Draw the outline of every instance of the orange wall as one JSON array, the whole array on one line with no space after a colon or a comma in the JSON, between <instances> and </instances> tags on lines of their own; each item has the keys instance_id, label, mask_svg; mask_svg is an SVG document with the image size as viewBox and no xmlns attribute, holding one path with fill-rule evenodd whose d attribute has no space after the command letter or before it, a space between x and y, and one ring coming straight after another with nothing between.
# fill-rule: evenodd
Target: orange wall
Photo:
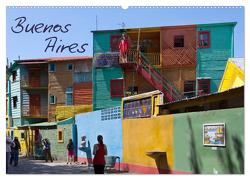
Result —
<instances>
[{"instance_id":1,"label":"orange wall","mask_svg":"<svg viewBox=\"0 0 250 180\"><path fill-rule=\"evenodd\" d=\"M173 115L163 115L165 116L160 116L148 118L132 119L122 119L123 137L123 163L128 164L128 169L130 164L132 168L132 166L137 165L146 168L153 168L157 169L157 162L152 158L145 154L151 151L159 151L166 152L167 156L165 159L168 165L169 169L172 169L173 165ZM167 167L163 164L158 167L161 169L166 169ZM162 162L164 159L161 159Z\"/></svg>"}]
</instances>

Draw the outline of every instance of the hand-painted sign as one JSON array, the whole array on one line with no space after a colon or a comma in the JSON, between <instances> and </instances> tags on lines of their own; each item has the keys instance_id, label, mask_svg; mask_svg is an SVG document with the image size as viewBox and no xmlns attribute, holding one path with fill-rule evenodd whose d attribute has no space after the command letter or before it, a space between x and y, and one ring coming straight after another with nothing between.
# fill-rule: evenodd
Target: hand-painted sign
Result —
<instances>
[{"instance_id":1,"label":"hand-painted sign","mask_svg":"<svg viewBox=\"0 0 250 180\"><path fill-rule=\"evenodd\" d=\"M123 118L134 118L149 117L151 116L151 112L152 104L151 97L146 98L137 100L124 102L123 113Z\"/></svg>"},{"instance_id":2,"label":"hand-painted sign","mask_svg":"<svg viewBox=\"0 0 250 180\"><path fill-rule=\"evenodd\" d=\"M204 124L203 127L203 145L210 146L225 146L225 123L215 123L213 124Z\"/></svg>"},{"instance_id":3,"label":"hand-painted sign","mask_svg":"<svg viewBox=\"0 0 250 180\"><path fill-rule=\"evenodd\" d=\"M111 52L113 53L101 53L95 54L93 62L93 66L96 67L119 67L119 53Z\"/></svg>"}]
</instances>

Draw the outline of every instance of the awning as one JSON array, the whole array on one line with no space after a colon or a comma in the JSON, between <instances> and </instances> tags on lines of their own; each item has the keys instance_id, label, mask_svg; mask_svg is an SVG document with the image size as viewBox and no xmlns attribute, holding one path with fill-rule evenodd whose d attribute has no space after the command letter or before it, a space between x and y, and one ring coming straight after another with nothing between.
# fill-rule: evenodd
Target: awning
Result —
<instances>
[{"instance_id":1,"label":"awning","mask_svg":"<svg viewBox=\"0 0 250 180\"><path fill-rule=\"evenodd\" d=\"M41 123L38 123L26 125L16 127L19 129L28 129L29 127L32 128L32 127L43 128L55 126L57 126L57 122L45 122Z\"/></svg>"}]
</instances>

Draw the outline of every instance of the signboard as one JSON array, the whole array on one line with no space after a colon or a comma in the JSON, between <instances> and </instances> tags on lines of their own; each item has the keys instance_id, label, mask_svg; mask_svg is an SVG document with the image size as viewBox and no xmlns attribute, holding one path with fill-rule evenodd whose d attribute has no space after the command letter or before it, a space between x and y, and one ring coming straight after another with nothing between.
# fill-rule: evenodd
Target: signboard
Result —
<instances>
[{"instance_id":1,"label":"signboard","mask_svg":"<svg viewBox=\"0 0 250 180\"><path fill-rule=\"evenodd\" d=\"M99 53L95 54L93 62L93 66L96 67L119 67L119 53L114 52L110 53L112 52L108 53Z\"/></svg>"},{"instance_id":2,"label":"signboard","mask_svg":"<svg viewBox=\"0 0 250 180\"><path fill-rule=\"evenodd\" d=\"M137 100L124 102L123 111L123 118L134 118L149 117L151 116L152 102L151 97L146 98Z\"/></svg>"},{"instance_id":3,"label":"signboard","mask_svg":"<svg viewBox=\"0 0 250 180\"><path fill-rule=\"evenodd\" d=\"M209 124L203 124L203 145L208 146L225 146L225 123L213 123Z\"/></svg>"}]
</instances>

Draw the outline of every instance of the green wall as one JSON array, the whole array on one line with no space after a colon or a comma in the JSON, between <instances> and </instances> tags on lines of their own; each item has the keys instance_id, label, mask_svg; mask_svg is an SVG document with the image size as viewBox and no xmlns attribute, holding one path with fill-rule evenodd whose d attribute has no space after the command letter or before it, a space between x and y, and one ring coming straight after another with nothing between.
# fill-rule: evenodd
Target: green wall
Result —
<instances>
[{"instance_id":1,"label":"green wall","mask_svg":"<svg viewBox=\"0 0 250 180\"><path fill-rule=\"evenodd\" d=\"M64 135L64 141L61 143L59 143L57 137L58 139L57 130L57 129L44 129L40 130L40 133L42 137L42 139L48 138L51 144L51 151L52 157L56 157L56 159L60 161L65 161L66 163L67 153L67 149L66 149L69 139L73 139L72 132L72 124L66 124L64 125L58 125L57 127L59 130L59 128L63 129Z\"/></svg>"},{"instance_id":2,"label":"green wall","mask_svg":"<svg viewBox=\"0 0 250 180\"><path fill-rule=\"evenodd\" d=\"M98 110L111 107L120 106L121 104L121 98L117 97L118 98L111 98L110 93L110 80L113 79L123 78L123 73L121 68L97 68L93 70L93 75L94 83L93 90L94 94L93 99L93 108L94 110Z\"/></svg>"},{"instance_id":3,"label":"green wall","mask_svg":"<svg viewBox=\"0 0 250 180\"><path fill-rule=\"evenodd\" d=\"M234 56L233 37L235 23L222 23L220 24L207 24L197 25L197 31L210 31L210 48L197 48L197 59L196 76L197 78L202 77L210 77L211 79L211 92L217 92L219 85L223 75L226 63L228 59L229 58Z\"/></svg>"},{"instance_id":4,"label":"green wall","mask_svg":"<svg viewBox=\"0 0 250 180\"><path fill-rule=\"evenodd\" d=\"M112 79L123 78L123 73L121 68L113 68L115 67L107 68L108 67L102 68L95 68L93 67L93 98L93 110L97 110L121 105L121 98L111 98L110 95L110 80ZM119 31L104 31L100 32L96 31L94 32L93 33L93 55L94 57L96 53L106 53L110 51L110 39L111 35L119 35L122 33Z\"/></svg>"},{"instance_id":5,"label":"green wall","mask_svg":"<svg viewBox=\"0 0 250 180\"><path fill-rule=\"evenodd\" d=\"M211 174L216 173L220 174L235 173L244 173L244 108L231 108L233 109L212 110L214 111L197 112L177 114L174 115L174 171L181 172L187 172L207 174ZM226 147L217 147L217 150L211 148L207 146L203 146L203 124L207 123L225 123L226 129Z\"/></svg>"}]
</instances>

